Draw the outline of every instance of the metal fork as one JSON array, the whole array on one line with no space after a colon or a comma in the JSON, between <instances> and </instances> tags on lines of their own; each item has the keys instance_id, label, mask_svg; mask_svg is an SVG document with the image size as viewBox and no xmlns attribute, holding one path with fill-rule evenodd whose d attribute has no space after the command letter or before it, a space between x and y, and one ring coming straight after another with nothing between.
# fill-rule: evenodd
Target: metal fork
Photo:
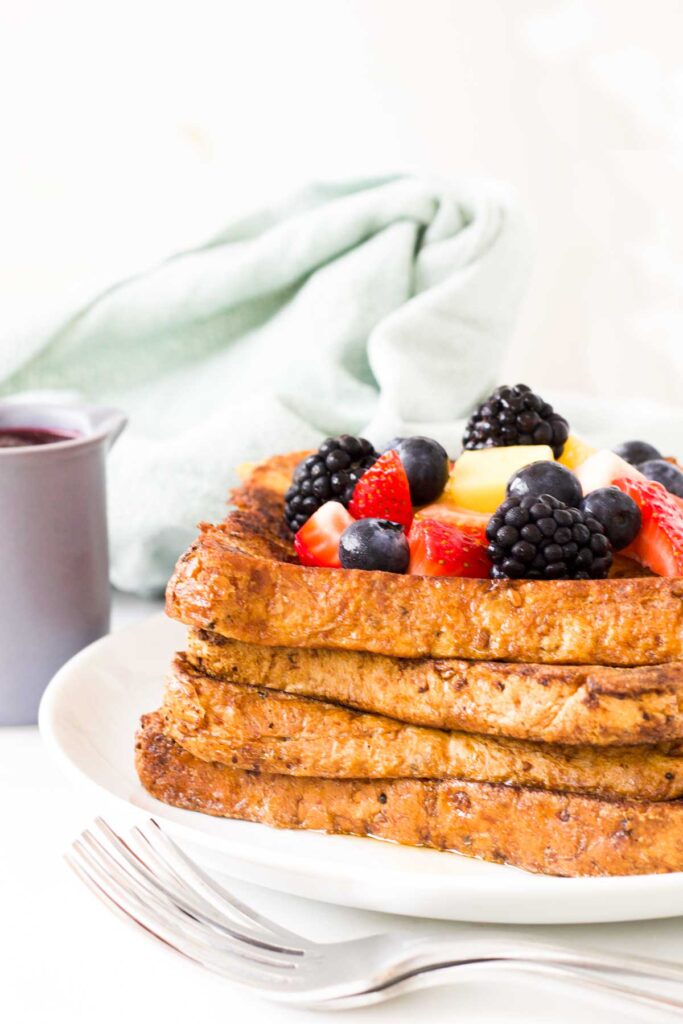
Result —
<instances>
[{"instance_id":1,"label":"metal fork","mask_svg":"<svg viewBox=\"0 0 683 1024\"><path fill-rule=\"evenodd\" d=\"M176 845L152 818L124 839L100 818L95 821L96 834L86 829L65 856L80 878L110 907L187 958L270 999L309 1007L344 1008L383 1001L415 989L450 983L468 974L498 966L577 981L588 987L666 1009L683 1010L683 1001L624 984L624 974L683 983L683 965L644 957L585 950L528 940L491 938L441 939L417 938L398 932L333 943L316 943L259 914L212 879ZM609 978L597 972L611 972Z\"/></svg>"}]
</instances>

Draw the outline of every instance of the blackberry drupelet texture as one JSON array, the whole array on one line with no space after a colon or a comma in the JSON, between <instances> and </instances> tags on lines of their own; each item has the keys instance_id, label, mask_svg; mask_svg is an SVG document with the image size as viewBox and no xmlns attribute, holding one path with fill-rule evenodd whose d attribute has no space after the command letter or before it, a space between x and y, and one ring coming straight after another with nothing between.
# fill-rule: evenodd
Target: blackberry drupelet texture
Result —
<instances>
[{"instance_id":1,"label":"blackberry drupelet texture","mask_svg":"<svg viewBox=\"0 0 683 1024\"><path fill-rule=\"evenodd\" d=\"M553 410L552 406L532 391L527 385L518 384L514 386L501 386L474 411L466 425L463 441L464 449L540 444L549 445L558 459L569 434L568 422Z\"/></svg>"},{"instance_id":2,"label":"blackberry drupelet texture","mask_svg":"<svg viewBox=\"0 0 683 1024\"><path fill-rule=\"evenodd\" d=\"M549 494L540 496L509 497L499 507L489 521L486 532L489 543L488 553L493 565L491 572L492 578L563 579L606 578L612 562L612 549L601 522L577 508L571 508Z\"/></svg>"},{"instance_id":3,"label":"blackberry drupelet texture","mask_svg":"<svg viewBox=\"0 0 683 1024\"><path fill-rule=\"evenodd\" d=\"M342 435L335 438L327 438L320 446L317 452L307 457L298 464L293 475L292 484L285 494L285 518L291 530L296 533L317 509L330 500L338 501L347 508L356 484L365 471L375 462L378 456L370 442L364 438Z\"/></svg>"}]
</instances>

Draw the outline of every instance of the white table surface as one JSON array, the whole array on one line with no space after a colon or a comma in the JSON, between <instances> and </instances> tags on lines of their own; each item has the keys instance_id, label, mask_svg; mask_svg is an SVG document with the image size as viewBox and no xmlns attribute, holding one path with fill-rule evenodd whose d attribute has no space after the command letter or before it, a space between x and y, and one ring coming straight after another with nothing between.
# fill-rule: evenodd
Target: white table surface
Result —
<instances>
[{"instance_id":1,"label":"white table surface","mask_svg":"<svg viewBox=\"0 0 683 1024\"><path fill-rule=\"evenodd\" d=\"M110 913L72 875L61 857L65 848L98 811L90 795L77 790L60 776L44 752L36 728L0 729L0 933L0 1020L9 1024L119 1024L123 1021L210 1022L253 1020L287 1024L343 1020L337 1013L314 1013L278 1007L200 969L147 939ZM641 1007L630 1009L616 1000L582 994L567 986L495 972L457 986L420 993L377 1007L348 1011L352 1024L465 1021L471 1024L522 1022L529 1024L584 1024L675 1019ZM461 932L469 926L404 919L325 905L235 882L234 890L289 926L320 940L346 937L402 927L420 931ZM537 934L589 944L671 957L682 955L683 925L679 918L660 922L535 930ZM114 605L113 628L118 628L156 611L158 604L117 595Z\"/></svg>"}]
</instances>

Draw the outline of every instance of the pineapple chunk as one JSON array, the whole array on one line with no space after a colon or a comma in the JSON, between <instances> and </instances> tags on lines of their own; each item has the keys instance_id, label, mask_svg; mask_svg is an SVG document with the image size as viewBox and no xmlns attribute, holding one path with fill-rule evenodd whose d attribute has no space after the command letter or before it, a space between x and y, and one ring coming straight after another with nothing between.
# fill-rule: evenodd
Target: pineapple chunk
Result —
<instances>
[{"instance_id":1,"label":"pineapple chunk","mask_svg":"<svg viewBox=\"0 0 683 1024\"><path fill-rule=\"evenodd\" d=\"M575 435L570 434L566 441L561 455L557 461L567 468L573 471L597 451L597 449Z\"/></svg>"},{"instance_id":2,"label":"pineapple chunk","mask_svg":"<svg viewBox=\"0 0 683 1024\"><path fill-rule=\"evenodd\" d=\"M453 505L483 513L492 513L505 498L507 481L521 468L537 461L554 461L551 447L543 445L499 447L464 451L455 462L442 497Z\"/></svg>"}]
</instances>

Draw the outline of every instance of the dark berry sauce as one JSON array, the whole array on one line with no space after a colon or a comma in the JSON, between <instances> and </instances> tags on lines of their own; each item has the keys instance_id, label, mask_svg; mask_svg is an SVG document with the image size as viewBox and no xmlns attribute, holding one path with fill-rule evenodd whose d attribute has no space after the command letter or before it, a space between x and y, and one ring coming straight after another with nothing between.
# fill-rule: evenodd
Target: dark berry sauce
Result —
<instances>
[{"instance_id":1,"label":"dark berry sauce","mask_svg":"<svg viewBox=\"0 0 683 1024\"><path fill-rule=\"evenodd\" d=\"M50 430L39 428L18 427L14 428L0 428L0 448L14 448L46 445L74 439L79 436L78 432Z\"/></svg>"}]
</instances>

